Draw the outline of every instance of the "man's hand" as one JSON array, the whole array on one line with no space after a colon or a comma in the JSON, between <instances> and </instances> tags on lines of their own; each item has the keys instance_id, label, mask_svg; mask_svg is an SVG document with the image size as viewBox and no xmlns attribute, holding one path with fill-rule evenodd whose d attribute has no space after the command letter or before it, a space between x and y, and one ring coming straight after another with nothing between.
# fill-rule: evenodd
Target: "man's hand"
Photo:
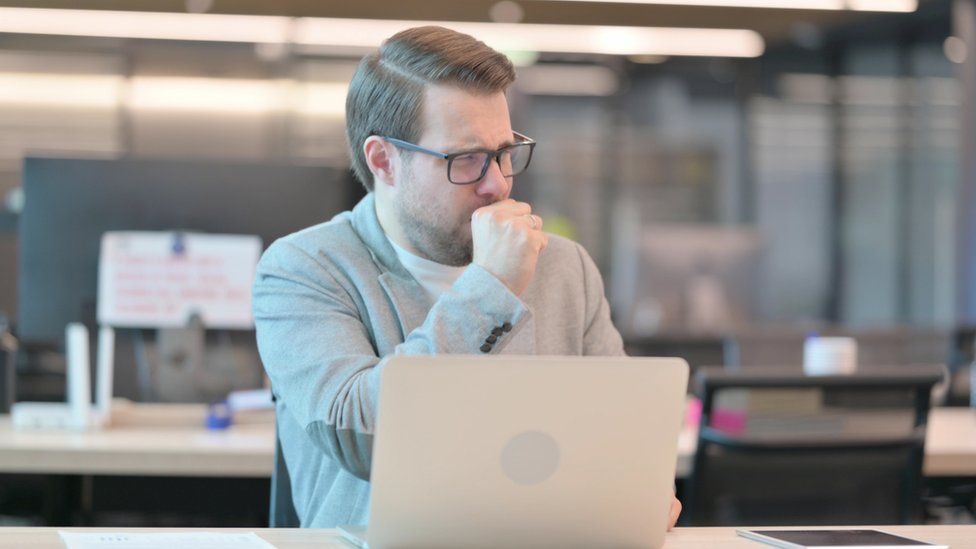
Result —
<instances>
[{"instance_id":1,"label":"man's hand","mask_svg":"<svg viewBox=\"0 0 976 549\"><path fill-rule=\"evenodd\" d=\"M514 294L520 295L530 283L535 271L539 255L548 243L548 237L542 230L542 218L532 214L530 205L510 199L506 199L476 210L472 215L473 262L489 271L505 284Z\"/></svg>"},{"instance_id":2,"label":"man's hand","mask_svg":"<svg viewBox=\"0 0 976 549\"><path fill-rule=\"evenodd\" d=\"M669 531L673 529L680 515L682 509L682 505L680 501L674 495L673 497L669 512L668 529Z\"/></svg>"}]
</instances>

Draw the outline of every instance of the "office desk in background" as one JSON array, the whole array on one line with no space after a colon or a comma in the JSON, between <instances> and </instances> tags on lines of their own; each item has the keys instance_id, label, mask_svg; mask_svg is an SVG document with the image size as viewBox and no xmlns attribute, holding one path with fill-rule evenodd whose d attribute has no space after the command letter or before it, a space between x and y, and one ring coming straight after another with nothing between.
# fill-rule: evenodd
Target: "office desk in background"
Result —
<instances>
[{"instance_id":1,"label":"office desk in background","mask_svg":"<svg viewBox=\"0 0 976 549\"><path fill-rule=\"evenodd\" d=\"M239 415L232 427L224 431L209 431L203 427L205 407L201 405L169 404L138 404L119 414L118 423L107 430L78 433L13 431L9 416L0 416L0 473L40 473L86 475L123 475L269 478L273 467L274 435L273 413L269 411ZM930 413L926 444L924 475L932 477L976 477L976 410L965 408L935 408ZM685 426L679 438L677 477L683 478L689 475L697 441L697 426Z\"/></svg>"},{"instance_id":2,"label":"office desk in background","mask_svg":"<svg viewBox=\"0 0 976 549\"><path fill-rule=\"evenodd\" d=\"M218 532L254 532L279 549L348 549L352 546L345 543L334 529L196 529L197 531ZM678 528L668 534L664 549L712 549L716 547L732 549L762 549L768 546L736 536L734 528ZM896 534L932 543L944 544L956 549L976 549L976 526L882 526L876 528ZM2 528L0 532L0 548L64 549L56 528ZM84 529L65 529L75 532L137 532L142 533L191 531L187 529L114 529L110 528Z\"/></svg>"},{"instance_id":3,"label":"office desk in background","mask_svg":"<svg viewBox=\"0 0 976 549\"><path fill-rule=\"evenodd\" d=\"M241 414L236 425L226 431L209 431L203 427L207 408L202 405L122 405L111 428L86 432L13 431L9 416L0 416L0 471L13 494L2 508L4 513L49 525L103 526L120 525L245 526L262 527L267 525L274 444L274 416L271 410Z\"/></svg>"},{"instance_id":4,"label":"office desk in background","mask_svg":"<svg viewBox=\"0 0 976 549\"><path fill-rule=\"evenodd\" d=\"M75 475L107 475L269 478L273 467L274 435L274 415L272 410L239 414L233 427L225 430L207 430L204 426L206 406L194 404L132 404L122 407L113 417L114 423L110 428L85 432L13 431L9 416L0 416L0 473L41 473Z\"/></svg>"}]
</instances>

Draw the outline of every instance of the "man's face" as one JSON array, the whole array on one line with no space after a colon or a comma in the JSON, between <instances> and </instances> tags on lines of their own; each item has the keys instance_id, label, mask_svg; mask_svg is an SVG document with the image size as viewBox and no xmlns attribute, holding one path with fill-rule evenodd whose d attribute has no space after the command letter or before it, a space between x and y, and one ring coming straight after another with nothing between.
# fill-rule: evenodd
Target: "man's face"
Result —
<instances>
[{"instance_id":1,"label":"man's face","mask_svg":"<svg viewBox=\"0 0 976 549\"><path fill-rule=\"evenodd\" d=\"M400 155L402 161L393 199L395 214L410 244L425 257L444 265L463 266L471 262L472 254L471 215L477 209L509 197L513 178L503 178L497 163L493 161L483 179L469 185L455 185L448 181L447 160L423 153L405 152ZM450 86L427 86L422 115L422 134L416 145L447 154L472 149L496 149L512 143L513 137L507 102L503 93L487 95L470 93Z\"/></svg>"}]
</instances>

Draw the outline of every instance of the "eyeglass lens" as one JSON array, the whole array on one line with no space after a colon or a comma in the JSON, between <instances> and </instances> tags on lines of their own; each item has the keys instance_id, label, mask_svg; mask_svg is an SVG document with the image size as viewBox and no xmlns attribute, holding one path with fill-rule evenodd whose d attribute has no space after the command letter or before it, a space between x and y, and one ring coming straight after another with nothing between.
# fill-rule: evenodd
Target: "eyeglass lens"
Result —
<instances>
[{"instance_id":1,"label":"eyeglass lens","mask_svg":"<svg viewBox=\"0 0 976 549\"><path fill-rule=\"evenodd\" d=\"M487 170L488 163L495 155L494 153L480 152L472 152L452 158L449 175L450 181L460 184L470 183L480 180ZM531 152L528 144L518 144L506 148L498 153L498 162L503 176L507 177L516 175L527 168Z\"/></svg>"}]
</instances>

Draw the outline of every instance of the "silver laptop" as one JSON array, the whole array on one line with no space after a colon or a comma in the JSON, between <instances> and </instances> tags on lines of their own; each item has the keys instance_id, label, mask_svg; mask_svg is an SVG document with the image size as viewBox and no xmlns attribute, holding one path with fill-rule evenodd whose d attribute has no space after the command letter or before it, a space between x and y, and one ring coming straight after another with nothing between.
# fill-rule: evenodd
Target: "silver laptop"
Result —
<instances>
[{"instance_id":1,"label":"silver laptop","mask_svg":"<svg viewBox=\"0 0 976 549\"><path fill-rule=\"evenodd\" d=\"M491 547L631 547L658 548L663 544L674 481L677 442L682 423L688 375L688 364L677 358L465 356L467 355L397 357L390 360L383 373L372 463L369 528L342 528L343 534L358 546L380 549L407 547L444 548Z\"/></svg>"}]
</instances>

